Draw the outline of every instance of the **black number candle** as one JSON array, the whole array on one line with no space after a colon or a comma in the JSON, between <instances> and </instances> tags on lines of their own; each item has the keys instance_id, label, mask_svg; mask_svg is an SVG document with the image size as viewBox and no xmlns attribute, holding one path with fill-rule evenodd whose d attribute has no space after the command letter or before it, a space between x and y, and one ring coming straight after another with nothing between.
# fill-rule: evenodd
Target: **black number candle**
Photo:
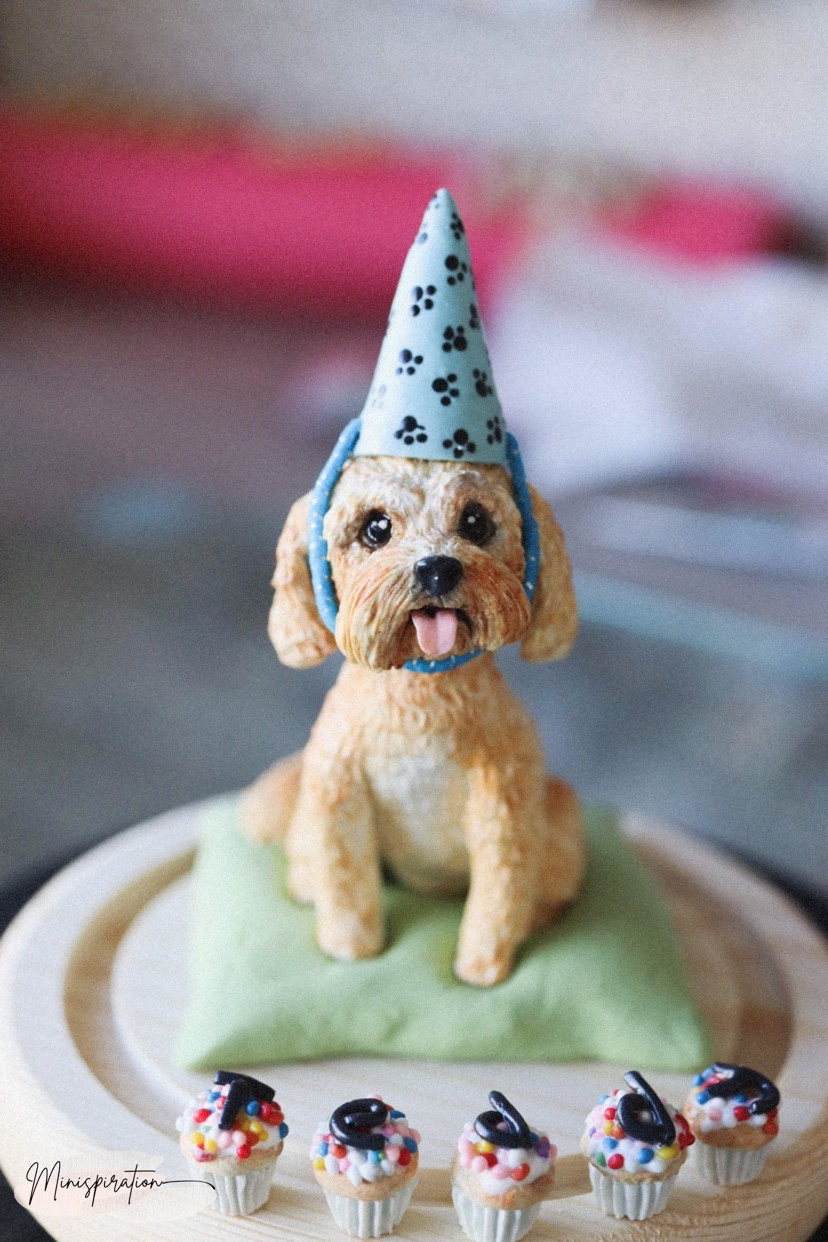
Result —
<instances>
[{"instance_id":1,"label":"black number candle","mask_svg":"<svg viewBox=\"0 0 828 1242\"><path fill-rule=\"evenodd\" d=\"M372 1128L385 1125L389 1115L388 1107L380 1100L369 1098L361 1098L346 1102L338 1107L331 1116L330 1125L331 1134L340 1142L347 1146L361 1150L381 1151L386 1147L386 1137L381 1133L371 1133Z\"/></svg>"},{"instance_id":2,"label":"black number candle","mask_svg":"<svg viewBox=\"0 0 828 1242\"><path fill-rule=\"evenodd\" d=\"M717 1082L705 1082L704 1089L708 1095L726 1099L741 1095L747 1096L748 1101L746 1106L752 1115L765 1114L778 1107L780 1100L780 1094L774 1083L759 1072L748 1067L716 1062L712 1067L712 1072L717 1075L721 1074L730 1075Z\"/></svg>"},{"instance_id":3,"label":"black number candle","mask_svg":"<svg viewBox=\"0 0 828 1242\"><path fill-rule=\"evenodd\" d=\"M233 1128L237 1114L252 1100L261 1100L269 1103L273 1101L275 1094L274 1089L247 1075L231 1071L218 1070L213 1081L218 1087L230 1084L219 1121L219 1129L229 1130Z\"/></svg>"},{"instance_id":4,"label":"black number candle","mask_svg":"<svg viewBox=\"0 0 828 1242\"><path fill-rule=\"evenodd\" d=\"M619 1124L630 1137L649 1144L670 1146L676 1141L676 1130L672 1118L657 1094L646 1080L637 1071L631 1071L625 1074L625 1082L633 1089L619 1098L617 1106L617 1119Z\"/></svg>"},{"instance_id":5,"label":"black number candle","mask_svg":"<svg viewBox=\"0 0 828 1242\"><path fill-rule=\"evenodd\" d=\"M482 1138L496 1146L507 1148L527 1148L532 1146L531 1132L524 1118L502 1093L493 1090L488 1097L493 1108L481 1114L475 1119L474 1128ZM505 1121L506 1129L502 1128Z\"/></svg>"}]
</instances>

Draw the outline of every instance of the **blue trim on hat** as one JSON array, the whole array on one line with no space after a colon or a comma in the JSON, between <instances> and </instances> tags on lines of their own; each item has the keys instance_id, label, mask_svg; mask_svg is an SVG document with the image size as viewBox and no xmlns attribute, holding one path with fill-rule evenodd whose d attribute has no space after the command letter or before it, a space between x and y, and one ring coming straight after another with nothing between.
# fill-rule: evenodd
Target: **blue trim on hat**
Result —
<instances>
[{"instance_id":1,"label":"blue trim on hat","mask_svg":"<svg viewBox=\"0 0 828 1242\"><path fill-rule=\"evenodd\" d=\"M506 432L507 461L512 478L514 499L522 520L522 541L525 559L524 580L523 585L529 600L533 598L537 584L540 558L540 539L538 526L533 511L524 468L518 442L512 433Z\"/></svg>"},{"instance_id":2,"label":"blue trim on hat","mask_svg":"<svg viewBox=\"0 0 828 1242\"><path fill-rule=\"evenodd\" d=\"M317 479L312 494L309 521L309 541L308 560L316 605L323 622L331 632L335 631L338 603L333 581L327 546L323 533L324 518L329 506L331 494L345 462L351 454L360 432L361 419L357 417L351 420L342 431L330 456Z\"/></svg>"},{"instance_id":3,"label":"blue trim on hat","mask_svg":"<svg viewBox=\"0 0 828 1242\"><path fill-rule=\"evenodd\" d=\"M309 519L309 543L308 560L316 605L323 622L331 632L335 631L338 605L323 527L332 492L344 465L359 438L361 418L354 418L344 428L313 489ZM523 586L530 602L536 589L539 564L539 531L533 512L521 455L516 438L507 431L506 436L507 461L512 476L513 494L521 519L525 566ZM404 669L418 673L430 673L448 671L461 666L481 654L482 648L471 652L435 660L419 658L406 662Z\"/></svg>"}]
</instances>

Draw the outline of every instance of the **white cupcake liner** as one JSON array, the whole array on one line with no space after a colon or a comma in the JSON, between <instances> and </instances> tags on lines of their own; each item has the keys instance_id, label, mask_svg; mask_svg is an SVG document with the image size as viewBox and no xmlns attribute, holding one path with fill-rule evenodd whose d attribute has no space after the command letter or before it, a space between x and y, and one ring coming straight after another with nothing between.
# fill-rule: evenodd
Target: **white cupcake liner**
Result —
<instances>
[{"instance_id":1,"label":"white cupcake liner","mask_svg":"<svg viewBox=\"0 0 828 1242\"><path fill-rule=\"evenodd\" d=\"M590 1162L589 1169L590 1177L596 1201L602 1212L607 1215L635 1220L644 1220L664 1210L677 1174L662 1179L645 1182L626 1182L604 1174Z\"/></svg>"},{"instance_id":2,"label":"white cupcake liner","mask_svg":"<svg viewBox=\"0 0 828 1242\"><path fill-rule=\"evenodd\" d=\"M752 1181L757 1178L762 1171L768 1155L768 1144L759 1148L745 1149L719 1147L707 1144L697 1138L690 1154L699 1173L715 1184L725 1186L741 1185Z\"/></svg>"},{"instance_id":3,"label":"white cupcake liner","mask_svg":"<svg viewBox=\"0 0 828 1242\"><path fill-rule=\"evenodd\" d=\"M215 1206L221 1213L238 1216L251 1214L265 1205L269 1197L276 1162L275 1158L267 1164L244 1173L225 1175L213 1169L202 1168L198 1171L201 1178L215 1187L217 1198Z\"/></svg>"},{"instance_id":4,"label":"white cupcake liner","mask_svg":"<svg viewBox=\"0 0 828 1242\"><path fill-rule=\"evenodd\" d=\"M361 1238L379 1237L391 1233L401 1219L408 1207L419 1178L415 1175L399 1190L383 1199L367 1200L325 1192L326 1198L336 1225L353 1236Z\"/></svg>"},{"instance_id":5,"label":"white cupcake liner","mask_svg":"<svg viewBox=\"0 0 828 1242\"><path fill-rule=\"evenodd\" d=\"M499 1209L485 1206L475 1201L457 1186L453 1184L452 1191L453 1202L461 1226L465 1234L475 1242L516 1242L530 1230L540 1211L540 1202L525 1209Z\"/></svg>"}]
</instances>

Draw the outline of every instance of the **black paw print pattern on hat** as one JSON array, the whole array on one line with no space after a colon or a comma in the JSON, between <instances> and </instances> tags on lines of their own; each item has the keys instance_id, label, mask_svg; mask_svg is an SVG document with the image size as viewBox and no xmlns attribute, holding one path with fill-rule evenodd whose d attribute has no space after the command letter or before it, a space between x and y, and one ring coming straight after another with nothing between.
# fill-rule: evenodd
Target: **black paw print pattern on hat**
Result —
<instances>
[{"instance_id":1,"label":"black paw print pattern on hat","mask_svg":"<svg viewBox=\"0 0 828 1242\"><path fill-rule=\"evenodd\" d=\"M403 458L460 462L506 463L509 439L499 406L474 279L467 232L449 191L440 190L432 199L413 238L395 294L388 333L380 353L355 450L356 455L394 455Z\"/></svg>"},{"instance_id":2,"label":"black paw print pattern on hat","mask_svg":"<svg viewBox=\"0 0 828 1242\"><path fill-rule=\"evenodd\" d=\"M470 440L468 432L463 428L459 428L454 431L452 438L443 440L443 447L446 449L452 449L454 459L461 459L467 455L472 455L476 453L477 446L474 442Z\"/></svg>"},{"instance_id":3,"label":"black paw print pattern on hat","mask_svg":"<svg viewBox=\"0 0 828 1242\"><path fill-rule=\"evenodd\" d=\"M420 314L422 310L431 310L434 305L433 297L437 290L434 285L430 284L424 287L417 285L411 290L413 301L410 308L412 316L416 316Z\"/></svg>"},{"instance_id":4,"label":"black paw print pattern on hat","mask_svg":"<svg viewBox=\"0 0 828 1242\"><path fill-rule=\"evenodd\" d=\"M496 443L501 443L503 439L503 421L499 414L495 414L493 417L487 420L487 441L490 445Z\"/></svg>"},{"instance_id":5,"label":"black paw print pattern on hat","mask_svg":"<svg viewBox=\"0 0 828 1242\"><path fill-rule=\"evenodd\" d=\"M466 262L461 260L454 254L450 254L444 259L444 264L449 273L447 280L448 286L453 286L464 281L469 270L469 266Z\"/></svg>"},{"instance_id":6,"label":"black paw print pattern on hat","mask_svg":"<svg viewBox=\"0 0 828 1242\"><path fill-rule=\"evenodd\" d=\"M444 377L438 377L433 380L431 386L434 391L440 395L440 403L444 406L450 406L453 400L459 397L460 393L460 389L457 385L457 375L453 372Z\"/></svg>"},{"instance_id":7,"label":"black paw print pattern on hat","mask_svg":"<svg viewBox=\"0 0 828 1242\"><path fill-rule=\"evenodd\" d=\"M459 325L455 328L449 325L444 329L442 348L443 352L451 352L453 349L459 351L465 351L468 346L468 342L463 325Z\"/></svg>"},{"instance_id":8,"label":"black paw print pattern on hat","mask_svg":"<svg viewBox=\"0 0 828 1242\"><path fill-rule=\"evenodd\" d=\"M400 425L394 434L396 439L401 439L405 445L411 445L416 442L421 444L427 442L428 437L424 426L418 422L414 416L409 415L404 417Z\"/></svg>"},{"instance_id":9,"label":"black paw print pattern on hat","mask_svg":"<svg viewBox=\"0 0 828 1242\"><path fill-rule=\"evenodd\" d=\"M492 395L494 390L489 381L488 371L475 368L473 369L474 385L476 393L481 397L487 397Z\"/></svg>"},{"instance_id":10,"label":"black paw print pattern on hat","mask_svg":"<svg viewBox=\"0 0 828 1242\"><path fill-rule=\"evenodd\" d=\"M400 351L399 358L399 364L396 368L395 374L400 375L404 373L408 375L414 375L418 366L423 362L423 355L419 354L415 354L409 349L406 348Z\"/></svg>"}]
</instances>

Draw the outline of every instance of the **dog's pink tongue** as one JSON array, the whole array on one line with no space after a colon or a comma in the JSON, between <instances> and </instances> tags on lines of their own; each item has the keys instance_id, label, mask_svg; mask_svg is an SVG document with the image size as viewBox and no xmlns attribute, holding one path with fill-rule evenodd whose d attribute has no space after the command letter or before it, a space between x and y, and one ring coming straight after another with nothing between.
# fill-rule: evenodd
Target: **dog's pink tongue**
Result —
<instances>
[{"instance_id":1,"label":"dog's pink tongue","mask_svg":"<svg viewBox=\"0 0 828 1242\"><path fill-rule=\"evenodd\" d=\"M440 609L431 616L422 611L415 611L411 614L420 647L426 656L439 657L449 653L456 642L457 626L457 615L454 610Z\"/></svg>"}]
</instances>

